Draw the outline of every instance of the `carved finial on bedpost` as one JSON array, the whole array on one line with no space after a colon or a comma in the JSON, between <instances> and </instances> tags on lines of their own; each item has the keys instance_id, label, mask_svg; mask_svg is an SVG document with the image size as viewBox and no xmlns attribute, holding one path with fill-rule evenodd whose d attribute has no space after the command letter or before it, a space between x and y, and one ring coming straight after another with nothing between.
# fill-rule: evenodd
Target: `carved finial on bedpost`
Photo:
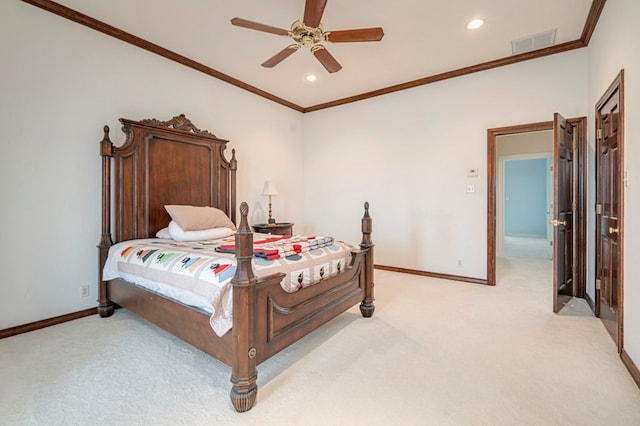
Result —
<instances>
[{"instance_id":1,"label":"carved finial on bedpost","mask_svg":"<svg viewBox=\"0 0 640 426\"><path fill-rule=\"evenodd\" d=\"M100 155L104 157L105 156L111 157L113 152L113 145L109 137L109 132L110 130L108 125L105 125L103 129L104 133L103 139L100 143L101 149Z\"/></svg>"},{"instance_id":2,"label":"carved finial on bedpost","mask_svg":"<svg viewBox=\"0 0 640 426\"><path fill-rule=\"evenodd\" d=\"M102 158L102 228L100 242L98 246L99 250L99 284L98 313L103 317L110 316L113 312L114 306L107 297L106 283L102 280L102 272L108 253L109 248L113 245L110 229L111 222L110 217L111 209L110 204L111 198L111 191L110 186L111 180L110 176L111 168L111 158L113 154L113 145L109 137L109 128L106 124L103 129L104 135L100 143L100 154Z\"/></svg>"},{"instance_id":3,"label":"carved finial on bedpost","mask_svg":"<svg viewBox=\"0 0 640 426\"><path fill-rule=\"evenodd\" d=\"M111 168L110 158L113 154L113 144L110 140L109 135L109 126L105 125L103 129L104 133L103 139L100 142L100 154L102 157L102 236L100 246L105 245L109 246L113 244L111 239L110 230L110 215L111 211L110 206L111 196L111 192L110 188L111 180L110 176Z\"/></svg>"},{"instance_id":4,"label":"carved finial on bedpost","mask_svg":"<svg viewBox=\"0 0 640 426\"><path fill-rule=\"evenodd\" d=\"M257 394L257 379L255 339L256 327L256 293L255 284L257 280L253 272L252 264L253 252L253 235L248 225L247 218L249 209L246 201L240 204L241 221L235 236L235 246L237 265L236 272L231 282L233 286L233 322L232 327L234 351L235 355L232 365L232 372L231 381L233 385L230 394L231 401L237 411L242 412L249 410L255 402Z\"/></svg>"},{"instance_id":5,"label":"carved finial on bedpost","mask_svg":"<svg viewBox=\"0 0 640 426\"><path fill-rule=\"evenodd\" d=\"M236 151L234 147L232 150L232 157L230 161L231 166L232 170L238 169L237 168L237 160L235 155Z\"/></svg>"},{"instance_id":6,"label":"carved finial on bedpost","mask_svg":"<svg viewBox=\"0 0 640 426\"><path fill-rule=\"evenodd\" d=\"M229 215L232 221L236 224L236 182L237 160L235 154L235 149L232 149L232 156L230 162L230 189L231 195L230 200L230 210Z\"/></svg>"},{"instance_id":7,"label":"carved finial on bedpost","mask_svg":"<svg viewBox=\"0 0 640 426\"><path fill-rule=\"evenodd\" d=\"M248 205L246 202L242 202L240 208L241 220L240 224L239 229L242 229L244 231L250 231L247 218L248 216Z\"/></svg>"},{"instance_id":8,"label":"carved finial on bedpost","mask_svg":"<svg viewBox=\"0 0 640 426\"><path fill-rule=\"evenodd\" d=\"M240 206L241 221L235 235L235 248L237 263L237 267L235 275L232 282L235 285L248 285L256 281L252 266L253 250L253 235L247 221L249 208L247 202L242 202Z\"/></svg>"},{"instance_id":9,"label":"carved finial on bedpost","mask_svg":"<svg viewBox=\"0 0 640 426\"><path fill-rule=\"evenodd\" d=\"M371 240L372 224L372 220L369 214L369 203L365 201L364 206L365 212L362 221L362 240L360 245L361 247L364 245L368 247L373 244Z\"/></svg>"},{"instance_id":10,"label":"carved finial on bedpost","mask_svg":"<svg viewBox=\"0 0 640 426\"><path fill-rule=\"evenodd\" d=\"M375 308L373 304L374 300L374 284L373 280L374 258L374 245L371 239L372 227L372 220L369 214L369 203L365 201L364 208L365 212L361 222L362 224L362 240L359 247L363 250L367 250L365 262L365 296L360 305L360 310L363 317L372 317Z\"/></svg>"}]
</instances>

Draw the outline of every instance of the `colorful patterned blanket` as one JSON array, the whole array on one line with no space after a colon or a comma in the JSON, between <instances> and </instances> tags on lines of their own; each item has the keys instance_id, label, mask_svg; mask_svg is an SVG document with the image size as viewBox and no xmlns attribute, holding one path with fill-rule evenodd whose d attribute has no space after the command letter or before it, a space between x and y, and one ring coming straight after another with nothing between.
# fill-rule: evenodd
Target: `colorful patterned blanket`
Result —
<instances>
[{"instance_id":1,"label":"colorful patterned blanket","mask_svg":"<svg viewBox=\"0 0 640 426\"><path fill-rule=\"evenodd\" d=\"M111 247L103 272L103 280L121 278L171 298L211 313L210 323L215 332L221 336L231 328L232 302L230 282L236 271L236 260L233 254L233 237L223 240L187 243L181 243L171 240L151 239L124 241ZM265 276L278 272L286 273L281 285L286 292L293 292L340 273L350 264L352 246L332 238L296 237L285 239L277 237L271 238L265 236L257 240L253 265L254 271L258 277Z\"/></svg>"},{"instance_id":2,"label":"colorful patterned blanket","mask_svg":"<svg viewBox=\"0 0 640 426\"><path fill-rule=\"evenodd\" d=\"M329 237L319 237L311 236L307 237L295 236L281 236L277 237L272 237L255 241L253 251L255 257L267 259L277 259L302 253L328 246L333 244L333 238ZM235 244L222 244L214 249L218 252L235 254Z\"/></svg>"}]
</instances>

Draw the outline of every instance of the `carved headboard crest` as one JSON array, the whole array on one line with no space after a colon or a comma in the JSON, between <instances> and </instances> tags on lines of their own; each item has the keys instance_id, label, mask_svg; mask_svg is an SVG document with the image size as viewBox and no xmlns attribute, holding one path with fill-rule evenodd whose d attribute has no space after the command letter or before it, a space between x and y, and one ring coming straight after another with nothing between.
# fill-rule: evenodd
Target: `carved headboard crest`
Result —
<instances>
[{"instance_id":1,"label":"carved headboard crest","mask_svg":"<svg viewBox=\"0 0 640 426\"><path fill-rule=\"evenodd\" d=\"M149 124L154 126L163 127L173 128L179 130L194 133L200 135L206 135L216 137L214 134L206 130L202 130L196 127L184 114L180 114L167 121L162 121L155 119L149 119L141 120L140 123L145 124Z\"/></svg>"}]
</instances>

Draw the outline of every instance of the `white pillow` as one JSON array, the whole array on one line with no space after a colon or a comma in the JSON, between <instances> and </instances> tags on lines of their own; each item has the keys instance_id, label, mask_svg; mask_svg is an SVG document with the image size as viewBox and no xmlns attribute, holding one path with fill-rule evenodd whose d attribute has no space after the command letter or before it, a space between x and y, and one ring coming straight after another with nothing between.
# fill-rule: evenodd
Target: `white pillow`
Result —
<instances>
[{"instance_id":1,"label":"white pillow","mask_svg":"<svg viewBox=\"0 0 640 426\"><path fill-rule=\"evenodd\" d=\"M194 231L185 231L173 220L169 222L168 232L173 240L181 242L194 241L202 241L220 239L227 237L233 234L234 230L230 228L216 228Z\"/></svg>"},{"instance_id":2,"label":"white pillow","mask_svg":"<svg viewBox=\"0 0 640 426\"><path fill-rule=\"evenodd\" d=\"M157 238L166 239L172 239L168 227L165 227L157 232L156 235Z\"/></svg>"}]
</instances>

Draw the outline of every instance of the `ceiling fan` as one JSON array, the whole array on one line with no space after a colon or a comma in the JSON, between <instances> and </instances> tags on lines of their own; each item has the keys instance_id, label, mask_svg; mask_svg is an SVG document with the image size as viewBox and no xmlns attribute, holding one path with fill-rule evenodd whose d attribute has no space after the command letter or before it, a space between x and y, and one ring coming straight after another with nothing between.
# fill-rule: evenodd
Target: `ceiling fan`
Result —
<instances>
[{"instance_id":1,"label":"ceiling fan","mask_svg":"<svg viewBox=\"0 0 640 426\"><path fill-rule=\"evenodd\" d=\"M338 43L343 42L359 42L380 41L384 35L383 29L379 27L333 31L325 31L320 23L326 4L328 0L306 0L303 19L295 21L291 26L290 30L283 29L236 17L230 20L232 25L269 33L290 37L295 42L261 64L263 67L272 68L281 62L302 47L309 47L311 52L330 74L339 71L342 67L337 61L321 43L326 42Z\"/></svg>"}]
</instances>

